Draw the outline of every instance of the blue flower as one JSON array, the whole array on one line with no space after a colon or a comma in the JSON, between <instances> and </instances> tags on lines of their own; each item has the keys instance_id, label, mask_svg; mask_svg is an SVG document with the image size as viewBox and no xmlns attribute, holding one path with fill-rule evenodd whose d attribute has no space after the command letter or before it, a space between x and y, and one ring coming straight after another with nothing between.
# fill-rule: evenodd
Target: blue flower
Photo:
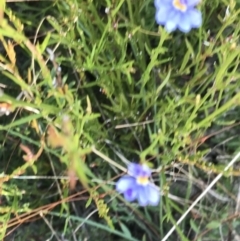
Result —
<instances>
[{"instance_id":1,"label":"blue flower","mask_svg":"<svg viewBox=\"0 0 240 241\"><path fill-rule=\"evenodd\" d=\"M166 31L171 32L177 29L177 28L183 32L187 33L188 32L193 28L198 28L201 26L202 22L202 16L200 11L195 8L195 6L202 0L155 0L156 13L155 18L156 18L156 22L160 25L164 25L166 30Z\"/></svg>"},{"instance_id":2,"label":"blue flower","mask_svg":"<svg viewBox=\"0 0 240 241\"><path fill-rule=\"evenodd\" d=\"M143 165L132 163L128 165L128 175L126 175L120 178L116 184L116 189L119 193L123 193L124 197L127 201L131 202L137 199L140 206L152 205L154 206L158 205L160 198L159 191L157 187L151 182L150 183L149 178L151 175L151 170L145 165Z\"/></svg>"}]
</instances>

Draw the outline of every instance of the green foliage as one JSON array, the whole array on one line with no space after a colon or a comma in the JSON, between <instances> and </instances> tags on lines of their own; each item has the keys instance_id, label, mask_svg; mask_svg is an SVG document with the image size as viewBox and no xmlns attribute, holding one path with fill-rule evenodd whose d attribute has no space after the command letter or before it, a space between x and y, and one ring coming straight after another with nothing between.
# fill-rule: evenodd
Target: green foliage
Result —
<instances>
[{"instance_id":1,"label":"green foliage","mask_svg":"<svg viewBox=\"0 0 240 241\"><path fill-rule=\"evenodd\" d=\"M239 66L240 2L235 0L229 1L222 0L202 1L199 8L202 12L204 21L202 27L187 34L176 32L170 34L154 22L155 8L152 0L133 1L129 0L112 1L70 0L54 1L28 1L8 3L0 9L0 168L0 191L1 197L0 240L38 240L36 229L43 235L40 239L67 240L162 240L181 216L219 173L225 174L208 193L191 211L167 240L223 240L239 231L239 178L240 174L238 162L227 171L223 170L239 149L239 128L240 100L239 83L240 79ZM125 160L145 162L154 169L153 180L161 189L161 201L158 207L140 207L134 203L128 203L115 191L114 183L126 168ZM1 11L4 11L4 19L1 18ZM230 12L226 16L226 7Z\"/></svg>"}]
</instances>

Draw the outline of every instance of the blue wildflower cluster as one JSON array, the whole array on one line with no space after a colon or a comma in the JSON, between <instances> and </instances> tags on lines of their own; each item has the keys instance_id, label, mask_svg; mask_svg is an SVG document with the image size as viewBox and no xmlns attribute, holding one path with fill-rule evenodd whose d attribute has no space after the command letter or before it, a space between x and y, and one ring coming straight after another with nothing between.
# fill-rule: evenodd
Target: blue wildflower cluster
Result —
<instances>
[{"instance_id":1,"label":"blue wildflower cluster","mask_svg":"<svg viewBox=\"0 0 240 241\"><path fill-rule=\"evenodd\" d=\"M154 206L158 205L160 198L159 191L157 187L151 182L150 182L149 178L151 175L151 170L145 165L143 165L132 163L128 165L128 175L126 175L120 178L116 184L116 189L119 193L123 193L125 199L130 202L137 200L140 206L152 205Z\"/></svg>"},{"instance_id":2,"label":"blue wildflower cluster","mask_svg":"<svg viewBox=\"0 0 240 241\"><path fill-rule=\"evenodd\" d=\"M196 5L201 1L199 0L155 0L156 13L155 18L156 18L156 22L160 25L164 25L166 30L166 31L171 32L177 29L185 33L189 32L192 28L198 28L201 26L202 22L202 16L200 11L196 9Z\"/></svg>"},{"instance_id":3,"label":"blue wildflower cluster","mask_svg":"<svg viewBox=\"0 0 240 241\"><path fill-rule=\"evenodd\" d=\"M200 11L196 9L196 5L199 4L200 0L154 0L155 5L156 9L156 16L155 14L156 22L160 25L164 25L167 32L171 32L177 29L187 34L192 28L199 28L202 23L202 16ZM151 175L151 170L145 165L131 163L128 167L128 174L119 179L116 185L116 189L118 192L123 194L125 199L130 202L137 200L139 205L143 206L150 205L158 205L160 198L159 190L153 183L148 180Z\"/></svg>"}]
</instances>

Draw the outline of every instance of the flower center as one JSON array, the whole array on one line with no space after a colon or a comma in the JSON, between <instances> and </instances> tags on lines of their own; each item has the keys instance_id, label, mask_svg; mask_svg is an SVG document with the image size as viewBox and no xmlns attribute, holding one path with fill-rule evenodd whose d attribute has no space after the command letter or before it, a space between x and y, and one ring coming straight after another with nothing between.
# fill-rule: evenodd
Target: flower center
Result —
<instances>
[{"instance_id":1,"label":"flower center","mask_svg":"<svg viewBox=\"0 0 240 241\"><path fill-rule=\"evenodd\" d=\"M147 176L141 176L137 178L137 183L141 185L147 185L149 182L149 180Z\"/></svg>"},{"instance_id":2,"label":"flower center","mask_svg":"<svg viewBox=\"0 0 240 241\"><path fill-rule=\"evenodd\" d=\"M185 12L187 9L187 5L182 2L184 1L180 0L173 0L173 4L175 8L183 12Z\"/></svg>"}]
</instances>

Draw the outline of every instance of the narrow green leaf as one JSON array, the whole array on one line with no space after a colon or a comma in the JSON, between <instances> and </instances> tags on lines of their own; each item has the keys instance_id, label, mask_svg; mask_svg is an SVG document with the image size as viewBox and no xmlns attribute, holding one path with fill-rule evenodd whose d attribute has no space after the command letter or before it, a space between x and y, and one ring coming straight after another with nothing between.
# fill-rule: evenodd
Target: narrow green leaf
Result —
<instances>
[{"instance_id":1,"label":"narrow green leaf","mask_svg":"<svg viewBox=\"0 0 240 241\"><path fill-rule=\"evenodd\" d=\"M42 54L43 53L48 45L49 43L49 41L51 37L51 33L49 32L48 32L45 38L44 39L44 40L40 46L40 50Z\"/></svg>"},{"instance_id":2,"label":"narrow green leaf","mask_svg":"<svg viewBox=\"0 0 240 241\"><path fill-rule=\"evenodd\" d=\"M120 221L120 225L123 232L127 237L132 237L131 233L127 227L126 226L126 225L121 222Z\"/></svg>"}]
</instances>

